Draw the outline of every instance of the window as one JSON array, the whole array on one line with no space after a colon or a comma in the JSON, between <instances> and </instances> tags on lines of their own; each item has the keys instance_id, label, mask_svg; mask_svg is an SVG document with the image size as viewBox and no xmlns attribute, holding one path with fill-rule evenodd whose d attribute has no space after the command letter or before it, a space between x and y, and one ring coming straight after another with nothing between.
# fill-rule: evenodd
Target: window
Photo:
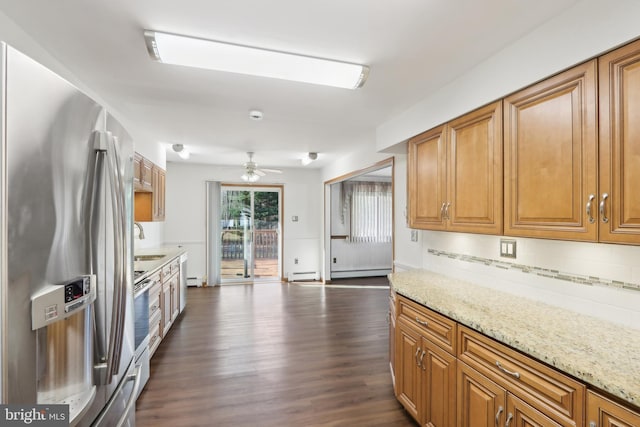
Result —
<instances>
[{"instance_id":1,"label":"window","mask_svg":"<svg viewBox=\"0 0 640 427\"><path fill-rule=\"evenodd\" d=\"M348 240L352 242L382 243L391 242L392 238L392 193L391 182L369 182L347 181L342 183L343 214L348 213L348 215L343 215L343 219L348 216L350 220Z\"/></svg>"}]
</instances>

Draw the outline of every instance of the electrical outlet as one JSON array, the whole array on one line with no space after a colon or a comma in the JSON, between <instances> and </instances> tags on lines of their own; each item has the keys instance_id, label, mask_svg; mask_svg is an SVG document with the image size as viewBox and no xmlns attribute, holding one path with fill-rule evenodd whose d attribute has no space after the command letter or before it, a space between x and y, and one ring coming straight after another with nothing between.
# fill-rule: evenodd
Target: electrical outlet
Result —
<instances>
[{"instance_id":1,"label":"electrical outlet","mask_svg":"<svg viewBox=\"0 0 640 427\"><path fill-rule=\"evenodd\" d=\"M516 240L504 239L500 239L500 256L508 258L516 258Z\"/></svg>"},{"instance_id":2,"label":"electrical outlet","mask_svg":"<svg viewBox=\"0 0 640 427\"><path fill-rule=\"evenodd\" d=\"M299 262L298 258L295 258L294 260L294 264L298 264L298 260Z\"/></svg>"}]
</instances>

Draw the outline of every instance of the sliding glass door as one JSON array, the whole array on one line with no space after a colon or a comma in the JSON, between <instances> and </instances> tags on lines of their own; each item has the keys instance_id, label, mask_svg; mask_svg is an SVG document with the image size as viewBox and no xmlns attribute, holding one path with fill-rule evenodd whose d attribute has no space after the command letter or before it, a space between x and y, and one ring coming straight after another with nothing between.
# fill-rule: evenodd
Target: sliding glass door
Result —
<instances>
[{"instance_id":1,"label":"sliding glass door","mask_svg":"<svg viewBox=\"0 0 640 427\"><path fill-rule=\"evenodd\" d=\"M228 186L222 185L221 190L221 282L228 282L271 280L281 280L281 202L282 194L281 187L254 187Z\"/></svg>"}]
</instances>

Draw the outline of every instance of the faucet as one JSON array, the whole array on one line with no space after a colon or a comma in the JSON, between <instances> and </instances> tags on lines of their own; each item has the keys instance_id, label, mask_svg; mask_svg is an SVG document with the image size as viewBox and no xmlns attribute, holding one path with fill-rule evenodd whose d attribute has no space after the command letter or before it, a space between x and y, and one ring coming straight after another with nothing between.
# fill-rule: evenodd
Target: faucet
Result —
<instances>
[{"instance_id":1,"label":"faucet","mask_svg":"<svg viewBox=\"0 0 640 427\"><path fill-rule=\"evenodd\" d=\"M142 225L138 222L134 222L134 226L138 226L137 227L139 230L139 238L140 240L145 239L145 236L144 231Z\"/></svg>"}]
</instances>

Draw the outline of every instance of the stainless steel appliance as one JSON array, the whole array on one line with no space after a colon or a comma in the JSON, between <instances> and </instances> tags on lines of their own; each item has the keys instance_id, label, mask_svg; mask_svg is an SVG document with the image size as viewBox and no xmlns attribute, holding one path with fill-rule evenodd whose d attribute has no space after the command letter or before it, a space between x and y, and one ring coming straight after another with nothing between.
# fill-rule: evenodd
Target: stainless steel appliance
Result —
<instances>
[{"instance_id":1,"label":"stainless steel appliance","mask_svg":"<svg viewBox=\"0 0 640 427\"><path fill-rule=\"evenodd\" d=\"M135 398L138 381L134 360L134 331L132 273L133 144L130 137L118 122L97 103L58 76L9 46L0 43L0 117L2 142L0 152L0 258L0 324L1 402L8 404L69 404L71 426L133 426L135 422Z\"/></svg>"},{"instance_id":2,"label":"stainless steel appliance","mask_svg":"<svg viewBox=\"0 0 640 427\"><path fill-rule=\"evenodd\" d=\"M135 365L139 372L139 386L136 395L137 398L146 384L150 376L149 355L149 289L156 284L152 279L148 278L136 282L134 286L135 340Z\"/></svg>"}]
</instances>

